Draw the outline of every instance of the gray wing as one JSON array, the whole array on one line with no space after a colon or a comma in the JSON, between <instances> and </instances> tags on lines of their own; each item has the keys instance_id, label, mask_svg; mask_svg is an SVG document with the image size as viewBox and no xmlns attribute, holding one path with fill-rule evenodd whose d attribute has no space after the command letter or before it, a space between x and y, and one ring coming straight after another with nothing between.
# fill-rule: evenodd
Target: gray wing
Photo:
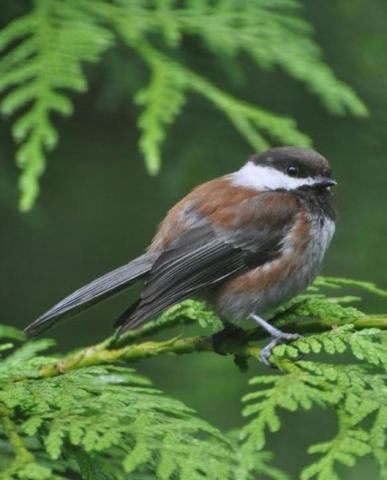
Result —
<instances>
[{"instance_id":1,"label":"gray wing","mask_svg":"<svg viewBox=\"0 0 387 480\"><path fill-rule=\"evenodd\" d=\"M152 267L139 301L122 315L116 324L120 325L120 333L136 326L157 314L167 307L186 299L197 295L231 278L276 258L280 253L284 237L293 224L297 212L294 208L280 211L273 224L269 226L260 224L259 218L263 218L258 213L254 228L244 228L245 234L241 234L242 229L234 229L233 231L215 230L208 224L190 230L177 239L171 248L162 253Z\"/></svg>"}]
</instances>

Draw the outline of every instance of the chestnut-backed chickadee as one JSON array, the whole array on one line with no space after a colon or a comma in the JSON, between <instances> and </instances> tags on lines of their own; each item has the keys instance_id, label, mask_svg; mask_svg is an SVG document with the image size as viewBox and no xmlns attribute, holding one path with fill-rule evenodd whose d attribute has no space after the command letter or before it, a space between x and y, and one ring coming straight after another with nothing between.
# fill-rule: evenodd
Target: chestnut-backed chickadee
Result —
<instances>
[{"instance_id":1,"label":"chestnut-backed chickadee","mask_svg":"<svg viewBox=\"0 0 387 480\"><path fill-rule=\"evenodd\" d=\"M71 294L29 325L25 331L32 332L43 330L62 317L74 314L141 280L145 283L139 300L120 317L118 324L120 334L152 318L168 307L190 297L205 298L216 310L225 323L233 323L250 317L271 334L272 340L263 351L262 358L266 364L272 348L281 341L297 338L297 334L286 334L267 323L259 315L287 300L305 289L319 272L322 261L335 229L335 215L330 187L337 183L332 179L328 161L316 151L293 147L271 148L264 153L253 155L240 170L200 185L174 206L165 217L145 254L95 280Z\"/></svg>"}]
</instances>

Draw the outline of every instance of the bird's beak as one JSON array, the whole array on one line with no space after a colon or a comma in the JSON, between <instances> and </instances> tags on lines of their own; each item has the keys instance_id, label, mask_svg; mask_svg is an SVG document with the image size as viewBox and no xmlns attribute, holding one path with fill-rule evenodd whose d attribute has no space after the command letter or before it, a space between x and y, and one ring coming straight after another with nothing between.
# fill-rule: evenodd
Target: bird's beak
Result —
<instances>
[{"instance_id":1,"label":"bird's beak","mask_svg":"<svg viewBox=\"0 0 387 480\"><path fill-rule=\"evenodd\" d=\"M299 187L298 186L298 190L316 190L322 192L326 190L329 191L331 186L336 186L337 182L333 179L329 177L320 177L311 183L308 183L304 184Z\"/></svg>"},{"instance_id":2,"label":"bird's beak","mask_svg":"<svg viewBox=\"0 0 387 480\"><path fill-rule=\"evenodd\" d=\"M336 180L333 179L328 177L324 177L320 179L319 180L319 181L313 184L312 187L315 188L319 189L322 188L326 188L334 186L338 185L337 184Z\"/></svg>"}]
</instances>

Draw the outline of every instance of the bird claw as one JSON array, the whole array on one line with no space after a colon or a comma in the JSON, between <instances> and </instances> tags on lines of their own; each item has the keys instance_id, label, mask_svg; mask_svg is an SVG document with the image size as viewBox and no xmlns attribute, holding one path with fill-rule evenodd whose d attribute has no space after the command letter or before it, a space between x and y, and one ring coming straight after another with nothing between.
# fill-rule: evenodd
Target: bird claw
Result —
<instances>
[{"instance_id":1,"label":"bird claw","mask_svg":"<svg viewBox=\"0 0 387 480\"><path fill-rule=\"evenodd\" d=\"M281 332L279 329L280 335L276 334L266 346L262 349L260 354L260 358L263 364L270 368L275 368L273 364L270 361L270 357L274 348L278 345L282 343L286 343L292 341L302 338L302 335L295 333L291 333Z\"/></svg>"},{"instance_id":2,"label":"bird claw","mask_svg":"<svg viewBox=\"0 0 387 480\"><path fill-rule=\"evenodd\" d=\"M280 343L283 342L288 342L297 340L303 337L301 336L303 335L296 333L281 332L281 335L273 337L279 339Z\"/></svg>"},{"instance_id":3,"label":"bird claw","mask_svg":"<svg viewBox=\"0 0 387 480\"><path fill-rule=\"evenodd\" d=\"M274 338L261 350L260 357L261 360L264 365L270 368L275 368L273 364L271 364L269 359L270 359L271 354L274 347L278 345L280 339Z\"/></svg>"},{"instance_id":4,"label":"bird claw","mask_svg":"<svg viewBox=\"0 0 387 480\"><path fill-rule=\"evenodd\" d=\"M220 355L227 355L227 351L225 347L228 341L232 340L233 341L242 341L245 335L245 331L241 328L235 325L226 323L222 331L215 333L211 338L213 350Z\"/></svg>"},{"instance_id":5,"label":"bird claw","mask_svg":"<svg viewBox=\"0 0 387 480\"><path fill-rule=\"evenodd\" d=\"M273 365L271 364L269 359L271 355L272 351L278 344L293 341L298 339L302 337L302 335L295 333L291 333L283 332L266 321L256 314L250 314L250 318L256 322L260 327L268 333L272 340L262 349L260 356L262 362L267 366L273 368Z\"/></svg>"}]
</instances>

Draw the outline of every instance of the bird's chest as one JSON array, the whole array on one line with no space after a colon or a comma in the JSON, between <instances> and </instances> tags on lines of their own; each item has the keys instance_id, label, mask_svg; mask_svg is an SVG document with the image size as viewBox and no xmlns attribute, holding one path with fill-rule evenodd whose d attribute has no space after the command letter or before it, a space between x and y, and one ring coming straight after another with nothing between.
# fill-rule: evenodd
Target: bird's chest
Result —
<instances>
[{"instance_id":1,"label":"bird's chest","mask_svg":"<svg viewBox=\"0 0 387 480\"><path fill-rule=\"evenodd\" d=\"M256 272L256 290L262 292L262 299L260 302L264 309L269 308L278 304L297 294L306 288L313 280L319 272L325 254L333 236L335 228L335 224L328 216L312 215L309 218L309 228L304 232L302 236L296 233L290 238L281 255L270 264L258 268ZM267 276L266 280L263 284L263 289L261 281Z\"/></svg>"},{"instance_id":2,"label":"bird's chest","mask_svg":"<svg viewBox=\"0 0 387 480\"><path fill-rule=\"evenodd\" d=\"M327 216L314 214L309 216L305 227L291 231L285 241L281 255L272 261L258 267L230 281L218 292L217 305L220 314L227 318L237 320L245 318L252 312L263 312L276 306L304 290L313 280L319 272L324 256L334 233L335 227L334 221Z\"/></svg>"},{"instance_id":3,"label":"bird's chest","mask_svg":"<svg viewBox=\"0 0 387 480\"><path fill-rule=\"evenodd\" d=\"M298 283L302 284L304 288L310 283L319 272L323 259L331 241L335 230L335 222L326 216L318 216L316 215L311 218L309 233L306 240L304 250L298 253L298 260L299 268L296 269L290 279L298 284ZM289 260L285 256L283 260L285 264Z\"/></svg>"}]
</instances>

